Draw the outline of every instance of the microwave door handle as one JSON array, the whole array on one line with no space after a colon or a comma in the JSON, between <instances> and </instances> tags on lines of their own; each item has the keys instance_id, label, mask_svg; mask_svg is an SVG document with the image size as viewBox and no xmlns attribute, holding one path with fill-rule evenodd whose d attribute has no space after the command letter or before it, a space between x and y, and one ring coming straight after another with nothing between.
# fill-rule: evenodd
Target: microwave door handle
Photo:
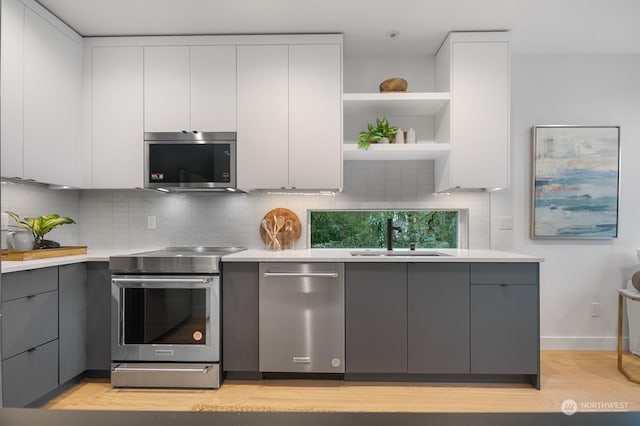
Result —
<instances>
[{"instance_id":1,"label":"microwave door handle","mask_svg":"<svg viewBox=\"0 0 640 426\"><path fill-rule=\"evenodd\" d=\"M148 283L186 283L205 284L211 280L207 278L112 278L112 282L117 283L139 283L143 282Z\"/></svg>"}]
</instances>

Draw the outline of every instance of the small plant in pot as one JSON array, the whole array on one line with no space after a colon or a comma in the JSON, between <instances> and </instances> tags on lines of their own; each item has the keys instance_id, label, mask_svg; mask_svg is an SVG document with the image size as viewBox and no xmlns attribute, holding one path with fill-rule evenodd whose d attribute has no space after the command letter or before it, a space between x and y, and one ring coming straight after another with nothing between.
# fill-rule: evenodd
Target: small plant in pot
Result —
<instances>
[{"instance_id":1,"label":"small plant in pot","mask_svg":"<svg viewBox=\"0 0 640 426\"><path fill-rule=\"evenodd\" d=\"M358 148L367 150L371 143L379 143L384 137L390 141L393 139L398 129L398 126L391 126L385 117L382 119L376 118L376 126L368 122L367 131L362 131L359 135Z\"/></svg>"},{"instance_id":2,"label":"small plant in pot","mask_svg":"<svg viewBox=\"0 0 640 426\"><path fill-rule=\"evenodd\" d=\"M55 213L35 218L27 217L21 220L18 215L9 211L5 212L14 219L20 228L30 230L35 238L34 249L60 248L59 242L43 239L44 235L51 231L56 227L65 224L75 224L74 220L70 218L61 216Z\"/></svg>"}]
</instances>

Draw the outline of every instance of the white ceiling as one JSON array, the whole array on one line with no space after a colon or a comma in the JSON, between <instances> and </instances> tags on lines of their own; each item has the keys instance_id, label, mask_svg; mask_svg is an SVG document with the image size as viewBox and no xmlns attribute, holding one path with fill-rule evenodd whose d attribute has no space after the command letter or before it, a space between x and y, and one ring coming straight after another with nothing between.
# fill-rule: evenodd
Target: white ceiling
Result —
<instances>
[{"instance_id":1,"label":"white ceiling","mask_svg":"<svg viewBox=\"0 0 640 426\"><path fill-rule=\"evenodd\" d=\"M372 54L433 55L448 32L474 30L509 30L513 54L587 54L640 53L640 0L37 0L83 36L143 35L294 33L344 33L345 55ZM391 40L385 37L386 32L399 31L399 38Z\"/></svg>"}]
</instances>

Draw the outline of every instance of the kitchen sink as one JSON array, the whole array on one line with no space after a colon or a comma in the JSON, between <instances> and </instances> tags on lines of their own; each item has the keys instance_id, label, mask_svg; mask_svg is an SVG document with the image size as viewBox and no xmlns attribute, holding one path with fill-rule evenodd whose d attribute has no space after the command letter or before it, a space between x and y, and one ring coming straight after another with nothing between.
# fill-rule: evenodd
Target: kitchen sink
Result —
<instances>
[{"instance_id":1,"label":"kitchen sink","mask_svg":"<svg viewBox=\"0 0 640 426\"><path fill-rule=\"evenodd\" d=\"M379 250L364 250L350 251L351 256L395 256L399 257L408 256L412 257L429 256L449 256L451 255L432 250L419 250L397 249L390 251L381 249Z\"/></svg>"}]
</instances>

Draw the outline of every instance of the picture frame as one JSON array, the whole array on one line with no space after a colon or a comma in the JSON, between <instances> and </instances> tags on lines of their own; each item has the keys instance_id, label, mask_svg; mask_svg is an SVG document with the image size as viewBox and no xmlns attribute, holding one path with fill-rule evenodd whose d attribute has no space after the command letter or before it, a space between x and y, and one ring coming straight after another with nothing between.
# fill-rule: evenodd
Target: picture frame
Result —
<instances>
[{"instance_id":1,"label":"picture frame","mask_svg":"<svg viewBox=\"0 0 640 426\"><path fill-rule=\"evenodd\" d=\"M618 237L618 223L620 168L620 126L611 126L536 125L532 127L532 169L530 238L565 239L612 239Z\"/></svg>"}]
</instances>

